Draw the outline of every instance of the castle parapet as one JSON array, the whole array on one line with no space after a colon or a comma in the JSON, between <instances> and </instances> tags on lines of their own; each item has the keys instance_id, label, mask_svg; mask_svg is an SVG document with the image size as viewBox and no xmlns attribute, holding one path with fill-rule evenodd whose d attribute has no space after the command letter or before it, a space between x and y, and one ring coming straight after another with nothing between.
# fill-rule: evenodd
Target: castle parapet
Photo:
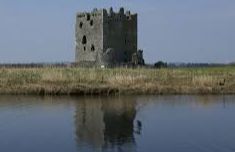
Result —
<instances>
[{"instance_id":1,"label":"castle parapet","mask_svg":"<svg viewBox=\"0 0 235 152\"><path fill-rule=\"evenodd\" d=\"M108 9L110 10L104 9L99 9L95 8L90 12L81 12L77 13L77 17L80 18L86 17L89 16L94 16L92 17L101 16L103 13L104 17L108 17L110 19L114 18L114 19L122 17L126 17L129 21L130 20L134 17L132 16L136 16L138 14L130 14L132 13L128 10L125 12L124 8L122 7L118 10L120 11L115 12L112 7L110 8Z\"/></svg>"}]
</instances>

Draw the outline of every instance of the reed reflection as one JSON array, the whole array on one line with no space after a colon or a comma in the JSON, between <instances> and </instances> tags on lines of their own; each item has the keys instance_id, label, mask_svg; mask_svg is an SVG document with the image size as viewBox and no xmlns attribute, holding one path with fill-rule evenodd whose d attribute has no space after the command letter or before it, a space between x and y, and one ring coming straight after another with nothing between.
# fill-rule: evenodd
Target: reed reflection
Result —
<instances>
[{"instance_id":1,"label":"reed reflection","mask_svg":"<svg viewBox=\"0 0 235 152\"><path fill-rule=\"evenodd\" d=\"M135 121L136 113L136 104L135 100L131 97L121 97L119 98L108 98L96 99L92 98L88 99L86 98L76 102L76 111L75 118L76 136L78 145L87 145L92 148L96 149L96 151L106 151L115 149L118 151L124 150L131 151L135 151L135 141L134 134L136 133L141 134L141 121Z\"/></svg>"}]
</instances>

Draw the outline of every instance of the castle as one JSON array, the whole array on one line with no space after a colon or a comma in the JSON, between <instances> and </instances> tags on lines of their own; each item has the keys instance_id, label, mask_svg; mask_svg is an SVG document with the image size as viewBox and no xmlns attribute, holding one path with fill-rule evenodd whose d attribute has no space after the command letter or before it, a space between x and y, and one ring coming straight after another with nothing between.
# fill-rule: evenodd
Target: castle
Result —
<instances>
[{"instance_id":1,"label":"castle","mask_svg":"<svg viewBox=\"0 0 235 152\"><path fill-rule=\"evenodd\" d=\"M102 9L101 10L95 9L91 12L86 12L78 13L76 17L76 48L75 59L77 64L84 65L109 66L122 65L129 64L142 65L144 64L143 55L143 51L137 49L137 14L133 14L129 11L124 12L124 8L120 8L119 12L114 12L111 7L110 10Z\"/></svg>"}]
</instances>

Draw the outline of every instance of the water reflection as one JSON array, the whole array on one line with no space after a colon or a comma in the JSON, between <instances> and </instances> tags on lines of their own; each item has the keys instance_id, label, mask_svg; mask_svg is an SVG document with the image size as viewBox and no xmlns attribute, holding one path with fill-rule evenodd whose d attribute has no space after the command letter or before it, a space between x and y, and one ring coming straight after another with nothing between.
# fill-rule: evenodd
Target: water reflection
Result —
<instances>
[{"instance_id":1,"label":"water reflection","mask_svg":"<svg viewBox=\"0 0 235 152\"><path fill-rule=\"evenodd\" d=\"M235 96L154 96L122 97L60 97L16 96L0 96L0 152L27 151L42 152L49 152L54 151L59 152L70 151L68 152L113 151L141 152L154 151L195 152L201 151L205 152L212 151L226 151L231 152L235 151L235 133L234 135L235 123L234 119L235 111Z\"/></svg>"},{"instance_id":2,"label":"water reflection","mask_svg":"<svg viewBox=\"0 0 235 152\"><path fill-rule=\"evenodd\" d=\"M163 96L135 97L117 97L113 98L109 97L104 98L93 98L89 97L78 99L80 98L75 98L75 117L76 139L80 151L84 146L87 150L88 147L96 151L136 151L136 141L135 137L141 135L142 129L142 121L137 118L137 113L142 109L150 109L154 105L162 109L157 108L155 112L159 110L171 107L175 109L184 107L186 108L190 107L193 109L197 109L201 107L208 108L213 108L213 106L217 106L221 105L222 100L224 108L226 104L225 100L231 101L222 96ZM229 96L225 97L229 99Z\"/></svg>"},{"instance_id":3,"label":"water reflection","mask_svg":"<svg viewBox=\"0 0 235 152\"><path fill-rule=\"evenodd\" d=\"M75 123L76 130L77 142L79 146L85 145L89 145L91 148L95 148L96 150L105 151L113 150L122 151L120 150L129 151L135 151L135 140L134 133L140 134L142 125L140 120L136 120L136 126L135 128L136 107L136 102L133 97L129 98L125 97L125 98L118 97L120 98L96 98L98 99L91 98L87 99L76 102L76 106Z\"/></svg>"}]
</instances>

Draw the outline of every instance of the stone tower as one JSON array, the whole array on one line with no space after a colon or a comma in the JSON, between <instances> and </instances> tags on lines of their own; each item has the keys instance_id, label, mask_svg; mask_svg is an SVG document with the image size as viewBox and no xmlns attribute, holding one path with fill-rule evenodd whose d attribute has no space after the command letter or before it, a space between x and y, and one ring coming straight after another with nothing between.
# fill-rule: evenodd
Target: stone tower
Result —
<instances>
[{"instance_id":1,"label":"stone tower","mask_svg":"<svg viewBox=\"0 0 235 152\"><path fill-rule=\"evenodd\" d=\"M119 12L114 12L112 8L111 7L109 11L103 9L99 10L95 9L91 12L78 13L76 19L76 58L76 63L83 65L95 65L99 66L102 65L106 66L113 65L119 65L132 63L133 55L137 53L137 14L132 14L128 11L124 12L124 8L120 8Z\"/></svg>"}]
</instances>

